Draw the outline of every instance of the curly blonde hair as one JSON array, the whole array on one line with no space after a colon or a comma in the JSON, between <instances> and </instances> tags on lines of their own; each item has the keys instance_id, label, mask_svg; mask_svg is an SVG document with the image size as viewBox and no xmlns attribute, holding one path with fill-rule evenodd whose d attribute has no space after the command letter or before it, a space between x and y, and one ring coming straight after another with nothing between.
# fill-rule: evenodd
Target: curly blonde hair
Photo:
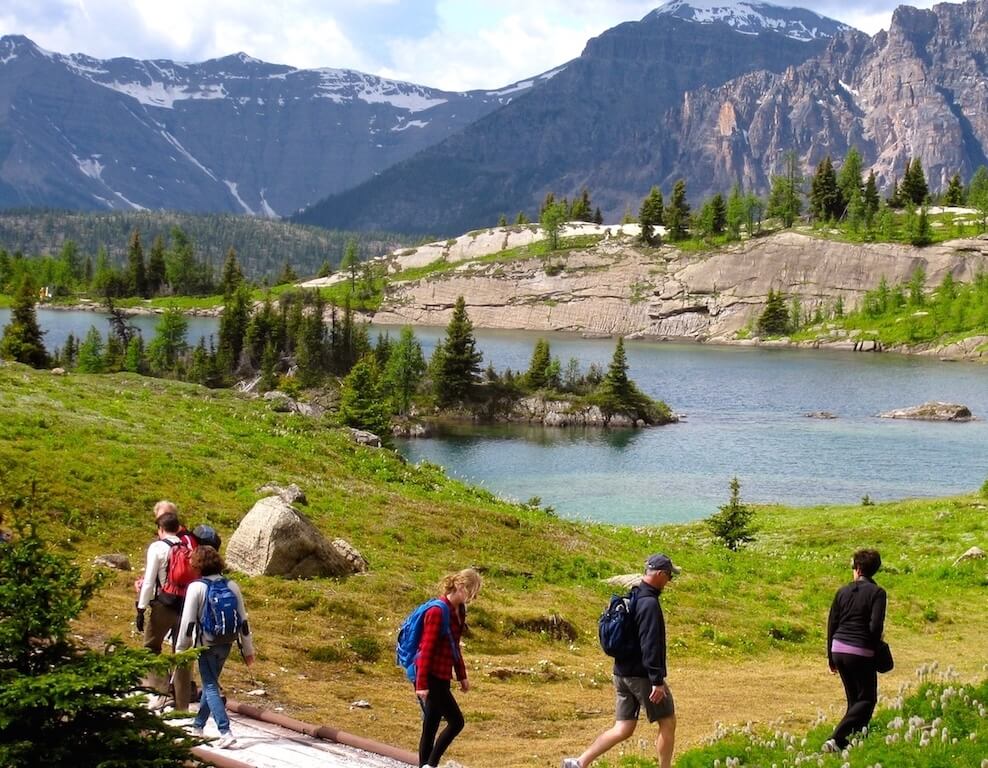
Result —
<instances>
[{"instance_id":1,"label":"curly blonde hair","mask_svg":"<svg viewBox=\"0 0 988 768\"><path fill-rule=\"evenodd\" d=\"M461 586L465 588L467 594L468 600L473 600L479 592L482 585L482 576L473 568L467 568L457 572L446 575L439 583L438 588L438 594L443 595L449 594Z\"/></svg>"}]
</instances>

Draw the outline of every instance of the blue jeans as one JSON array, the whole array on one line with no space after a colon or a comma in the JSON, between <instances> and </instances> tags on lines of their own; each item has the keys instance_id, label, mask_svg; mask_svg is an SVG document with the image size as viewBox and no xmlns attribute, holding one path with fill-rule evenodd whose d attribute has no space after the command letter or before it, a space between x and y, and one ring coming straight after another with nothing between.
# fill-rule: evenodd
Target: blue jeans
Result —
<instances>
[{"instance_id":1,"label":"blue jeans","mask_svg":"<svg viewBox=\"0 0 988 768\"><path fill-rule=\"evenodd\" d=\"M211 713L221 735L230 733L230 724L226 709L221 697L219 683L220 674L231 650L232 644L206 646L198 658L198 665L202 686L202 692L198 710L194 723L196 728L203 728Z\"/></svg>"}]
</instances>

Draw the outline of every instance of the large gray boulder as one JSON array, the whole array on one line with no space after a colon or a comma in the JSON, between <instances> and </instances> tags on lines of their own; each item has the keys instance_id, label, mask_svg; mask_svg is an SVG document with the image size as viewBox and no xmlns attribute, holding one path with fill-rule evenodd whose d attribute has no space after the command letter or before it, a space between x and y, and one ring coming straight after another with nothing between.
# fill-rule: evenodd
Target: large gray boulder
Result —
<instances>
[{"instance_id":1,"label":"large gray boulder","mask_svg":"<svg viewBox=\"0 0 988 768\"><path fill-rule=\"evenodd\" d=\"M259 500L243 519L229 540L226 555L226 562L229 568L252 576L269 575L293 578L335 577L348 575L360 570L349 553L342 552L323 536L308 518L279 496L272 496Z\"/></svg>"},{"instance_id":2,"label":"large gray boulder","mask_svg":"<svg viewBox=\"0 0 988 768\"><path fill-rule=\"evenodd\" d=\"M936 401L932 401L917 406L890 411L879 414L880 418L922 420L931 421L959 421L964 422L972 420L973 416L969 408L963 405L947 403Z\"/></svg>"}]
</instances>

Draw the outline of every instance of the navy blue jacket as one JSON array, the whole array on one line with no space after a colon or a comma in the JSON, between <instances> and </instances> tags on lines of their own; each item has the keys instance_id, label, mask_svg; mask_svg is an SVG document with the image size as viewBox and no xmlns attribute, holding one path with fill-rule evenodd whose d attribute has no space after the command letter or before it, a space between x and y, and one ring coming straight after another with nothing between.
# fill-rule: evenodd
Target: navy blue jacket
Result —
<instances>
[{"instance_id":1,"label":"navy blue jacket","mask_svg":"<svg viewBox=\"0 0 988 768\"><path fill-rule=\"evenodd\" d=\"M615 659L613 671L615 675L627 677L647 677L653 685L663 685L667 672L666 649L666 633L664 619L659 600L660 591L643 581L636 589L638 597L635 606L635 617L638 628L640 644L634 655L621 659Z\"/></svg>"}]
</instances>

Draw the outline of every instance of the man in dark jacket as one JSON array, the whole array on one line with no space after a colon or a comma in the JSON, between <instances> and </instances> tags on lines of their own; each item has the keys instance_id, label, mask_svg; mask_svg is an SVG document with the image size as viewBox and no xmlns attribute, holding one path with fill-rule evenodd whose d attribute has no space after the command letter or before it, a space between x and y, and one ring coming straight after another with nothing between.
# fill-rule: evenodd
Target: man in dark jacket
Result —
<instances>
[{"instance_id":1,"label":"man in dark jacket","mask_svg":"<svg viewBox=\"0 0 988 768\"><path fill-rule=\"evenodd\" d=\"M595 759L617 744L629 738L635 731L641 710L645 709L649 722L659 724L656 745L659 768L671 768L675 737L676 719L673 698L666 681L666 636L664 619L659 600L660 593L679 570L665 554L655 554L648 558L634 604L640 646L629 656L615 660L613 674L616 696L616 714L614 726L603 733L577 758L567 758L562 761L562 768L588 768Z\"/></svg>"}]
</instances>

